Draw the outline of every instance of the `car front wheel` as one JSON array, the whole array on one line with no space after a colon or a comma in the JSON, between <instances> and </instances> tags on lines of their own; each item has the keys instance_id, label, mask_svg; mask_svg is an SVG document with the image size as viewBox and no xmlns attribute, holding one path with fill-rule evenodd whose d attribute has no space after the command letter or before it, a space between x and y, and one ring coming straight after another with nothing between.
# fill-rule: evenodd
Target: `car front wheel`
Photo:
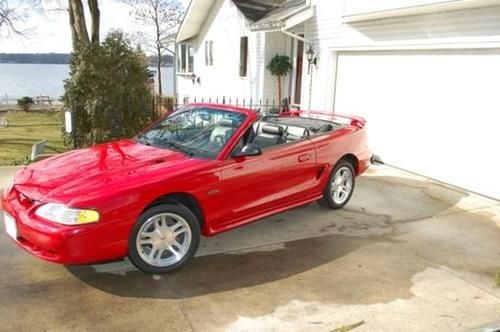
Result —
<instances>
[{"instance_id":1,"label":"car front wheel","mask_svg":"<svg viewBox=\"0 0 500 332\"><path fill-rule=\"evenodd\" d=\"M322 199L317 202L321 205L333 209L341 209L348 203L353 193L355 185L355 173L352 164L345 160L341 160L334 168L330 176L327 184L324 190Z\"/></svg>"},{"instance_id":2,"label":"car front wheel","mask_svg":"<svg viewBox=\"0 0 500 332\"><path fill-rule=\"evenodd\" d=\"M171 272L185 265L197 251L200 239L200 226L198 221L194 214L183 205L167 204L163 204L151 208L144 212L139 218L132 231L128 241L129 247L129 258L136 267L145 272L158 274Z\"/></svg>"}]
</instances>

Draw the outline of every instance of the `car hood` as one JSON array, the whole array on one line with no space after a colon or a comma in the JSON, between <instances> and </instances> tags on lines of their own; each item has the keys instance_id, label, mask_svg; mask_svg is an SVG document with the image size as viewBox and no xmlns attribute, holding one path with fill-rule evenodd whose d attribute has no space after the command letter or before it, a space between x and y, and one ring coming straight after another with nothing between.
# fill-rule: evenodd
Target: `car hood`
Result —
<instances>
[{"instance_id":1,"label":"car hood","mask_svg":"<svg viewBox=\"0 0 500 332\"><path fill-rule=\"evenodd\" d=\"M198 159L191 158L180 152L143 145L131 140L123 140L115 142L99 145L89 148L72 151L32 164L18 172L15 178L15 186L18 191L32 200L45 202L51 200L70 204L77 196L94 196L111 192L127 186L133 185L133 181L148 172L161 170L164 178L165 172L189 168L189 164L203 162ZM147 182L147 178L142 181Z\"/></svg>"}]
</instances>

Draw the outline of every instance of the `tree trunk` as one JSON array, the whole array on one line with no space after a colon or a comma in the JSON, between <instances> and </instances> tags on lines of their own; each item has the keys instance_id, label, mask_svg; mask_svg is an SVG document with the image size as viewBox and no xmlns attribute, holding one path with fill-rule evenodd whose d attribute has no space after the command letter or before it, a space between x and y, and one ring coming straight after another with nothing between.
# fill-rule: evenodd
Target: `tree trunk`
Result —
<instances>
[{"instance_id":1,"label":"tree trunk","mask_svg":"<svg viewBox=\"0 0 500 332\"><path fill-rule=\"evenodd\" d=\"M85 17L83 5L81 0L69 0L69 6L71 7L70 11L72 12L72 19L70 18L73 22L71 27L73 31L73 35L76 36L76 42L90 43L90 41L88 33L85 22Z\"/></svg>"},{"instance_id":2,"label":"tree trunk","mask_svg":"<svg viewBox=\"0 0 500 332\"><path fill-rule=\"evenodd\" d=\"M278 108L280 114L282 111L282 85L281 76L278 76Z\"/></svg>"},{"instance_id":3,"label":"tree trunk","mask_svg":"<svg viewBox=\"0 0 500 332\"><path fill-rule=\"evenodd\" d=\"M68 7L69 16L69 20L72 36L73 50L75 50L77 45L78 37L76 33L75 26L75 20L74 15L71 4Z\"/></svg>"},{"instance_id":4,"label":"tree trunk","mask_svg":"<svg viewBox=\"0 0 500 332\"><path fill-rule=\"evenodd\" d=\"M98 2L98 0L88 0L88 4L91 16L92 21L91 30L91 39L92 43L97 44L99 44L100 40L100 12Z\"/></svg>"}]
</instances>

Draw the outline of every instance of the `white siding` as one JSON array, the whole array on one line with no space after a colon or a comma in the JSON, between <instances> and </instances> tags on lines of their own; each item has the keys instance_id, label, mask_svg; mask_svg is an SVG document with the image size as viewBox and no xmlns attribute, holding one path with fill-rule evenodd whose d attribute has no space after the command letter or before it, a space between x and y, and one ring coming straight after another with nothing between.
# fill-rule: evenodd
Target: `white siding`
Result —
<instances>
[{"instance_id":1,"label":"white siding","mask_svg":"<svg viewBox=\"0 0 500 332\"><path fill-rule=\"evenodd\" d=\"M208 97L255 98L260 97L262 86L261 75L263 62L256 56L263 54L262 50L264 46L262 38L259 34L253 33L248 30L245 18L232 1L222 0L217 0L198 35L190 41L195 46L195 59L194 72L200 79L201 83L193 84L190 76L177 75L178 83L178 92L179 98L190 97ZM240 45L241 36L249 36L249 48L248 77L239 77ZM205 41L213 41L213 51L214 65L210 66L205 66Z\"/></svg>"},{"instance_id":2,"label":"white siding","mask_svg":"<svg viewBox=\"0 0 500 332\"><path fill-rule=\"evenodd\" d=\"M478 43L486 47L500 41L500 7L498 6L428 14L422 15L393 18L357 23L345 24L342 17L348 0L312 0L316 7L316 17L308 21L306 25L306 38L311 40L319 58L319 63L312 73L312 77L307 75L307 64L305 68L303 91L304 108L319 110L332 110L333 106L336 62L335 51L350 49L410 49L415 46L421 49L430 48L467 48L467 44L471 44L471 48L478 48Z\"/></svg>"}]
</instances>

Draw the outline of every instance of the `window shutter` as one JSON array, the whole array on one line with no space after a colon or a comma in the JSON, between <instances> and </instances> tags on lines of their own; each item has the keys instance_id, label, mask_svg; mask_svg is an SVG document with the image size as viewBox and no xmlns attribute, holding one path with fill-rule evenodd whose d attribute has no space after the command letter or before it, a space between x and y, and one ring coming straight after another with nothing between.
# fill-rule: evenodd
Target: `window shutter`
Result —
<instances>
[{"instance_id":1,"label":"window shutter","mask_svg":"<svg viewBox=\"0 0 500 332\"><path fill-rule=\"evenodd\" d=\"M182 72L186 72L186 44L181 44L181 53L180 51L181 58L181 62L180 71Z\"/></svg>"},{"instance_id":2,"label":"window shutter","mask_svg":"<svg viewBox=\"0 0 500 332\"><path fill-rule=\"evenodd\" d=\"M240 76L242 77L246 77L247 75L248 52L248 37L241 37L240 44Z\"/></svg>"},{"instance_id":3,"label":"window shutter","mask_svg":"<svg viewBox=\"0 0 500 332\"><path fill-rule=\"evenodd\" d=\"M213 41L210 41L209 44L210 48L209 46L209 62L212 67L213 63Z\"/></svg>"},{"instance_id":4,"label":"window shutter","mask_svg":"<svg viewBox=\"0 0 500 332\"><path fill-rule=\"evenodd\" d=\"M209 60L209 41L206 41L205 44L205 65L208 66L210 65Z\"/></svg>"}]
</instances>

